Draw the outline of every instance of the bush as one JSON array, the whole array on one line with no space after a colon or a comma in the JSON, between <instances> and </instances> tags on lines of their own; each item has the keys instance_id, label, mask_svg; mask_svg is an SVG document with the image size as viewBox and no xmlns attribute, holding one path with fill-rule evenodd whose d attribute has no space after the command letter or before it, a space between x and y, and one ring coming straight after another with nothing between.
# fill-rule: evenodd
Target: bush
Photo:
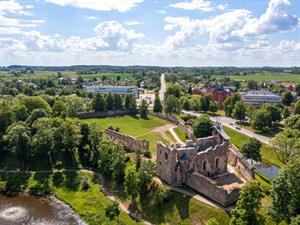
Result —
<instances>
[{"instance_id":1,"label":"bush","mask_svg":"<svg viewBox=\"0 0 300 225\"><path fill-rule=\"evenodd\" d=\"M152 154L150 150L148 149L146 149L143 154L145 157L150 158L151 158Z\"/></svg>"},{"instance_id":2,"label":"bush","mask_svg":"<svg viewBox=\"0 0 300 225\"><path fill-rule=\"evenodd\" d=\"M81 190L85 191L89 189L90 187L89 183L88 182L87 178L83 178L85 179L82 179L81 184Z\"/></svg>"},{"instance_id":3,"label":"bush","mask_svg":"<svg viewBox=\"0 0 300 225\"><path fill-rule=\"evenodd\" d=\"M64 179L63 174L60 172L56 172L53 174L52 181L54 186L58 186L63 183Z\"/></svg>"},{"instance_id":4,"label":"bush","mask_svg":"<svg viewBox=\"0 0 300 225\"><path fill-rule=\"evenodd\" d=\"M57 161L54 165L54 168L59 170L63 169L63 163L61 161Z\"/></svg>"},{"instance_id":5,"label":"bush","mask_svg":"<svg viewBox=\"0 0 300 225\"><path fill-rule=\"evenodd\" d=\"M154 205L159 206L161 206L165 204L171 200L173 196L172 191L170 189L164 188L158 188L155 193L153 201Z\"/></svg>"}]
</instances>

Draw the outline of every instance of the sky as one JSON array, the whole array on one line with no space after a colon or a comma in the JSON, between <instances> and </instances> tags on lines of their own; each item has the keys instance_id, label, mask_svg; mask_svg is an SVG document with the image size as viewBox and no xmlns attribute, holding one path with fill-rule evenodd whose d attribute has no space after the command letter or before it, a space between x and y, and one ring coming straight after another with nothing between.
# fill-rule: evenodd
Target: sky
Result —
<instances>
[{"instance_id":1,"label":"sky","mask_svg":"<svg viewBox=\"0 0 300 225\"><path fill-rule=\"evenodd\" d=\"M300 0L0 0L0 65L4 66L13 64L58 66L69 65L142 65L167 66L300 66Z\"/></svg>"}]
</instances>

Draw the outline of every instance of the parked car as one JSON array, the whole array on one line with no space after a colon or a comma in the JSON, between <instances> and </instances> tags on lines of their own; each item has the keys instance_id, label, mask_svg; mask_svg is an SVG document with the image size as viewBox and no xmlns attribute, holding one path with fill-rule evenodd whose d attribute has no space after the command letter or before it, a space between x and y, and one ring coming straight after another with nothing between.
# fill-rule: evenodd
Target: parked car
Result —
<instances>
[{"instance_id":1,"label":"parked car","mask_svg":"<svg viewBox=\"0 0 300 225\"><path fill-rule=\"evenodd\" d=\"M235 129L240 130L241 130L241 127L235 127Z\"/></svg>"}]
</instances>

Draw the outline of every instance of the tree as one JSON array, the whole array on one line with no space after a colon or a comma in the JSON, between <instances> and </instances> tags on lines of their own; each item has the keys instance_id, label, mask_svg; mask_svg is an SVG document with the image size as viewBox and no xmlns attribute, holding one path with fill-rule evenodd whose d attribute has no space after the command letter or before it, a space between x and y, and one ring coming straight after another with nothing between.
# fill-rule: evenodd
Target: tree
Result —
<instances>
[{"instance_id":1,"label":"tree","mask_svg":"<svg viewBox=\"0 0 300 225\"><path fill-rule=\"evenodd\" d=\"M100 93L96 93L96 94L93 100L93 108L96 112L97 111L103 112L107 110L106 102L105 101L103 97Z\"/></svg>"},{"instance_id":2,"label":"tree","mask_svg":"<svg viewBox=\"0 0 300 225\"><path fill-rule=\"evenodd\" d=\"M237 101L234 106L232 113L233 118L238 119L236 120L240 120L240 122L245 119L246 113L246 108L245 104L241 101Z\"/></svg>"},{"instance_id":3,"label":"tree","mask_svg":"<svg viewBox=\"0 0 300 225\"><path fill-rule=\"evenodd\" d=\"M158 94L156 94L155 97L153 109L153 111L157 113L161 113L162 111L162 104L160 98Z\"/></svg>"},{"instance_id":4,"label":"tree","mask_svg":"<svg viewBox=\"0 0 300 225\"><path fill-rule=\"evenodd\" d=\"M281 168L278 176L274 178L272 184L270 192L272 199L272 203L270 209L270 213L273 219L278 223L285 220L288 224L292 218L298 215L299 218L300 204L300 162L299 158L293 158L283 167Z\"/></svg>"},{"instance_id":5,"label":"tree","mask_svg":"<svg viewBox=\"0 0 300 225\"><path fill-rule=\"evenodd\" d=\"M33 96L29 97L20 95L18 97L20 101L21 104L24 104L30 114L33 110L38 109L43 109L45 112L50 113L51 111L51 109L49 105L44 99L39 96Z\"/></svg>"},{"instance_id":6,"label":"tree","mask_svg":"<svg viewBox=\"0 0 300 225\"><path fill-rule=\"evenodd\" d=\"M188 88L188 94L192 95L192 87L190 85Z\"/></svg>"},{"instance_id":7,"label":"tree","mask_svg":"<svg viewBox=\"0 0 300 225\"><path fill-rule=\"evenodd\" d=\"M106 206L105 209L105 214L107 218L109 218L110 221L115 220L117 220L119 215L120 215L119 204L117 201L113 201L113 202Z\"/></svg>"},{"instance_id":8,"label":"tree","mask_svg":"<svg viewBox=\"0 0 300 225\"><path fill-rule=\"evenodd\" d=\"M79 123L75 120L69 119L65 119L67 120L63 121L59 129L60 129L62 136L62 142L63 148L67 151L69 151L72 157L73 163L75 166L75 162L74 153L75 147L77 147L81 138Z\"/></svg>"},{"instance_id":9,"label":"tree","mask_svg":"<svg viewBox=\"0 0 300 225\"><path fill-rule=\"evenodd\" d=\"M293 115L289 117L288 117L285 123L286 123L286 126L287 128L296 129L300 130L300 115Z\"/></svg>"},{"instance_id":10,"label":"tree","mask_svg":"<svg viewBox=\"0 0 300 225\"><path fill-rule=\"evenodd\" d=\"M251 127L257 130L265 130L270 128L272 124L271 117L271 115L269 111L259 109L254 111L251 120Z\"/></svg>"},{"instance_id":11,"label":"tree","mask_svg":"<svg viewBox=\"0 0 300 225\"><path fill-rule=\"evenodd\" d=\"M136 101L135 97L132 95L131 94L131 99L129 104L129 108L128 108L130 115L135 116L138 112L137 108Z\"/></svg>"},{"instance_id":12,"label":"tree","mask_svg":"<svg viewBox=\"0 0 300 225\"><path fill-rule=\"evenodd\" d=\"M28 116L27 108L22 104L19 104L15 105L12 109L12 110L15 115L16 122L17 121L25 121Z\"/></svg>"},{"instance_id":13,"label":"tree","mask_svg":"<svg viewBox=\"0 0 300 225\"><path fill-rule=\"evenodd\" d=\"M102 131L101 127L99 123L92 123L89 127L88 142L90 146L90 155L89 160L92 165L95 166L97 165L97 161L99 157L99 154L98 147L102 140Z\"/></svg>"},{"instance_id":14,"label":"tree","mask_svg":"<svg viewBox=\"0 0 300 225\"><path fill-rule=\"evenodd\" d=\"M213 128L213 124L208 115L201 115L201 116L197 118L193 125L193 128L194 134L196 137L197 138L210 136L212 134Z\"/></svg>"},{"instance_id":15,"label":"tree","mask_svg":"<svg viewBox=\"0 0 300 225\"><path fill-rule=\"evenodd\" d=\"M140 117L144 119L147 119L148 117L148 107L147 103L145 99L143 99L140 106Z\"/></svg>"},{"instance_id":16,"label":"tree","mask_svg":"<svg viewBox=\"0 0 300 225\"><path fill-rule=\"evenodd\" d=\"M165 112L168 114L179 114L181 112L181 108L179 100L173 95L168 95L165 100Z\"/></svg>"},{"instance_id":17,"label":"tree","mask_svg":"<svg viewBox=\"0 0 300 225\"><path fill-rule=\"evenodd\" d=\"M283 91L282 98L282 103L285 105L289 106L293 101L293 96L291 92L292 91L285 91L284 93Z\"/></svg>"},{"instance_id":18,"label":"tree","mask_svg":"<svg viewBox=\"0 0 300 225\"><path fill-rule=\"evenodd\" d=\"M300 114L300 100L299 100L295 103L294 110L295 115L296 114Z\"/></svg>"},{"instance_id":19,"label":"tree","mask_svg":"<svg viewBox=\"0 0 300 225\"><path fill-rule=\"evenodd\" d=\"M31 114L27 119L26 122L31 126L32 123L36 120L40 118L46 117L48 116L47 112L43 109L42 108L38 108L34 110L33 110Z\"/></svg>"},{"instance_id":20,"label":"tree","mask_svg":"<svg viewBox=\"0 0 300 225\"><path fill-rule=\"evenodd\" d=\"M137 188L139 185L138 177L136 172L132 170L129 170L126 175L125 178L124 185L126 193L131 196L131 197L134 202L138 194L138 190Z\"/></svg>"},{"instance_id":21,"label":"tree","mask_svg":"<svg viewBox=\"0 0 300 225\"><path fill-rule=\"evenodd\" d=\"M241 100L240 95L237 93L234 94L234 95L227 97L223 104L224 106L225 115L229 117L230 117L234 108L234 106L236 102Z\"/></svg>"},{"instance_id":22,"label":"tree","mask_svg":"<svg viewBox=\"0 0 300 225\"><path fill-rule=\"evenodd\" d=\"M239 199L237 202L236 206L231 212L231 219L230 224L233 225L255 225L259 224L258 221L258 211L261 205L260 201L263 196L263 194L260 189L258 182L254 181L250 181L243 187L240 193Z\"/></svg>"},{"instance_id":23,"label":"tree","mask_svg":"<svg viewBox=\"0 0 300 225\"><path fill-rule=\"evenodd\" d=\"M210 103L209 107L209 111L215 114L218 110L218 107L216 102L212 100Z\"/></svg>"},{"instance_id":24,"label":"tree","mask_svg":"<svg viewBox=\"0 0 300 225\"><path fill-rule=\"evenodd\" d=\"M300 223L300 215L298 215L296 216L291 218L291 220L290 225L299 225Z\"/></svg>"},{"instance_id":25,"label":"tree","mask_svg":"<svg viewBox=\"0 0 300 225\"><path fill-rule=\"evenodd\" d=\"M166 91L166 94L167 96L172 95L178 98L180 98L181 94L181 89L179 85L177 84L173 84L169 85Z\"/></svg>"},{"instance_id":26,"label":"tree","mask_svg":"<svg viewBox=\"0 0 300 225\"><path fill-rule=\"evenodd\" d=\"M36 131L32 138L32 146L35 150L37 153L41 153L48 154L52 149L53 151L54 143L54 138L53 123L51 118L39 118L41 119L37 119L32 125L32 128ZM51 164L51 159L50 162Z\"/></svg>"},{"instance_id":27,"label":"tree","mask_svg":"<svg viewBox=\"0 0 300 225\"><path fill-rule=\"evenodd\" d=\"M249 80L248 79L247 84L248 89L253 90L253 89L257 89L258 87L258 85L256 81L254 80Z\"/></svg>"},{"instance_id":28,"label":"tree","mask_svg":"<svg viewBox=\"0 0 300 225\"><path fill-rule=\"evenodd\" d=\"M126 110L129 110L129 106L131 101L132 95L131 94L127 94L125 97L125 101L124 106Z\"/></svg>"},{"instance_id":29,"label":"tree","mask_svg":"<svg viewBox=\"0 0 300 225\"><path fill-rule=\"evenodd\" d=\"M270 113L271 117L271 121L273 122L280 121L281 119L281 112L279 108L274 105L268 104L264 104L262 107L262 109L268 111Z\"/></svg>"},{"instance_id":30,"label":"tree","mask_svg":"<svg viewBox=\"0 0 300 225\"><path fill-rule=\"evenodd\" d=\"M272 144L279 160L285 164L286 163L292 158L295 157L300 156L300 131L295 129L285 128L284 130L276 135L272 141Z\"/></svg>"},{"instance_id":31,"label":"tree","mask_svg":"<svg viewBox=\"0 0 300 225\"><path fill-rule=\"evenodd\" d=\"M259 141L255 138L251 138L242 146L241 151L241 153L248 159L254 160L257 161L261 161L261 155L260 150L262 146L261 142Z\"/></svg>"},{"instance_id":32,"label":"tree","mask_svg":"<svg viewBox=\"0 0 300 225\"><path fill-rule=\"evenodd\" d=\"M75 117L78 113L82 112L84 108L84 104L83 103L82 98L79 97L75 95L70 95L63 97L63 102L64 100L67 110L67 115L71 117Z\"/></svg>"},{"instance_id":33,"label":"tree","mask_svg":"<svg viewBox=\"0 0 300 225\"><path fill-rule=\"evenodd\" d=\"M113 99L114 97L114 109L117 110L123 110L123 102L122 97L118 94L114 94Z\"/></svg>"},{"instance_id":34,"label":"tree","mask_svg":"<svg viewBox=\"0 0 300 225\"><path fill-rule=\"evenodd\" d=\"M105 102L106 101L107 110L114 110L114 99L110 91L106 96Z\"/></svg>"},{"instance_id":35,"label":"tree","mask_svg":"<svg viewBox=\"0 0 300 225\"><path fill-rule=\"evenodd\" d=\"M205 95L201 97L200 100L200 110L205 112L206 113L208 111L210 107L210 103L212 99L212 96L210 95Z\"/></svg>"},{"instance_id":36,"label":"tree","mask_svg":"<svg viewBox=\"0 0 300 225\"><path fill-rule=\"evenodd\" d=\"M282 111L282 115L284 119L288 118L290 116L289 109L286 107L284 107Z\"/></svg>"},{"instance_id":37,"label":"tree","mask_svg":"<svg viewBox=\"0 0 300 225\"><path fill-rule=\"evenodd\" d=\"M156 175L156 167L155 163L149 160L143 160L141 164L141 167L139 168L138 175L139 182L140 194L144 193L147 189L148 185L150 185L152 181L152 180Z\"/></svg>"},{"instance_id":38,"label":"tree","mask_svg":"<svg viewBox=\"0 0 300 225\"><path fill-rule=\"evenodd\" d=\"M3 138L8 144L8 148L12 153L16 154L19 161L23 170L27 167L28 160L32 152L31 143L31 134L30 129L26 123L22 122L16 122L8 127L6 133Z\"/></svg>"},{"instance_id":39,"label":"tree","mask_svg":"<svg viewBox=\"0 0 300 225\"><path fill-rule=\"evenodd\" d=\"M296 87L296 92L297 96L300 96L300 85L299 83Z\"/></svg>"},{"instance_id":40,"label":"tree","mask_svg":"<svg viewBox=\"0 0 300 225\"><path fill-rule=\"evenodd\" d=\"M55 117L59 117L66 118L67 116L67 109L66 105L62 100L58 98L59 99L56 99L52 108L52 115Z\"/></svg>"}]
</instances>

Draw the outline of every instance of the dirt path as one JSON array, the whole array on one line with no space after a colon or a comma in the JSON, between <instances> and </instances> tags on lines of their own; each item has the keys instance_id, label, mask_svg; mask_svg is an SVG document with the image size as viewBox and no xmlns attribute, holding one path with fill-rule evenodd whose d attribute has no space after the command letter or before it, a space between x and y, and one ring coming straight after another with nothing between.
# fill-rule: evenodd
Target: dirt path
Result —
<instances>
[{"instance_id":1,"label":"dirt path","mask_svg":"<svg viewBox=\"0 0 300 225\"><path fill-rule=\"evenodd\" d=\"M174 128L178 127L177 126L173 126L173 127L169 129L170 132L174 139L179 143L183 145L184 145L184 143L178 136L174 130Z\"/></svg>"}]
</instances>

